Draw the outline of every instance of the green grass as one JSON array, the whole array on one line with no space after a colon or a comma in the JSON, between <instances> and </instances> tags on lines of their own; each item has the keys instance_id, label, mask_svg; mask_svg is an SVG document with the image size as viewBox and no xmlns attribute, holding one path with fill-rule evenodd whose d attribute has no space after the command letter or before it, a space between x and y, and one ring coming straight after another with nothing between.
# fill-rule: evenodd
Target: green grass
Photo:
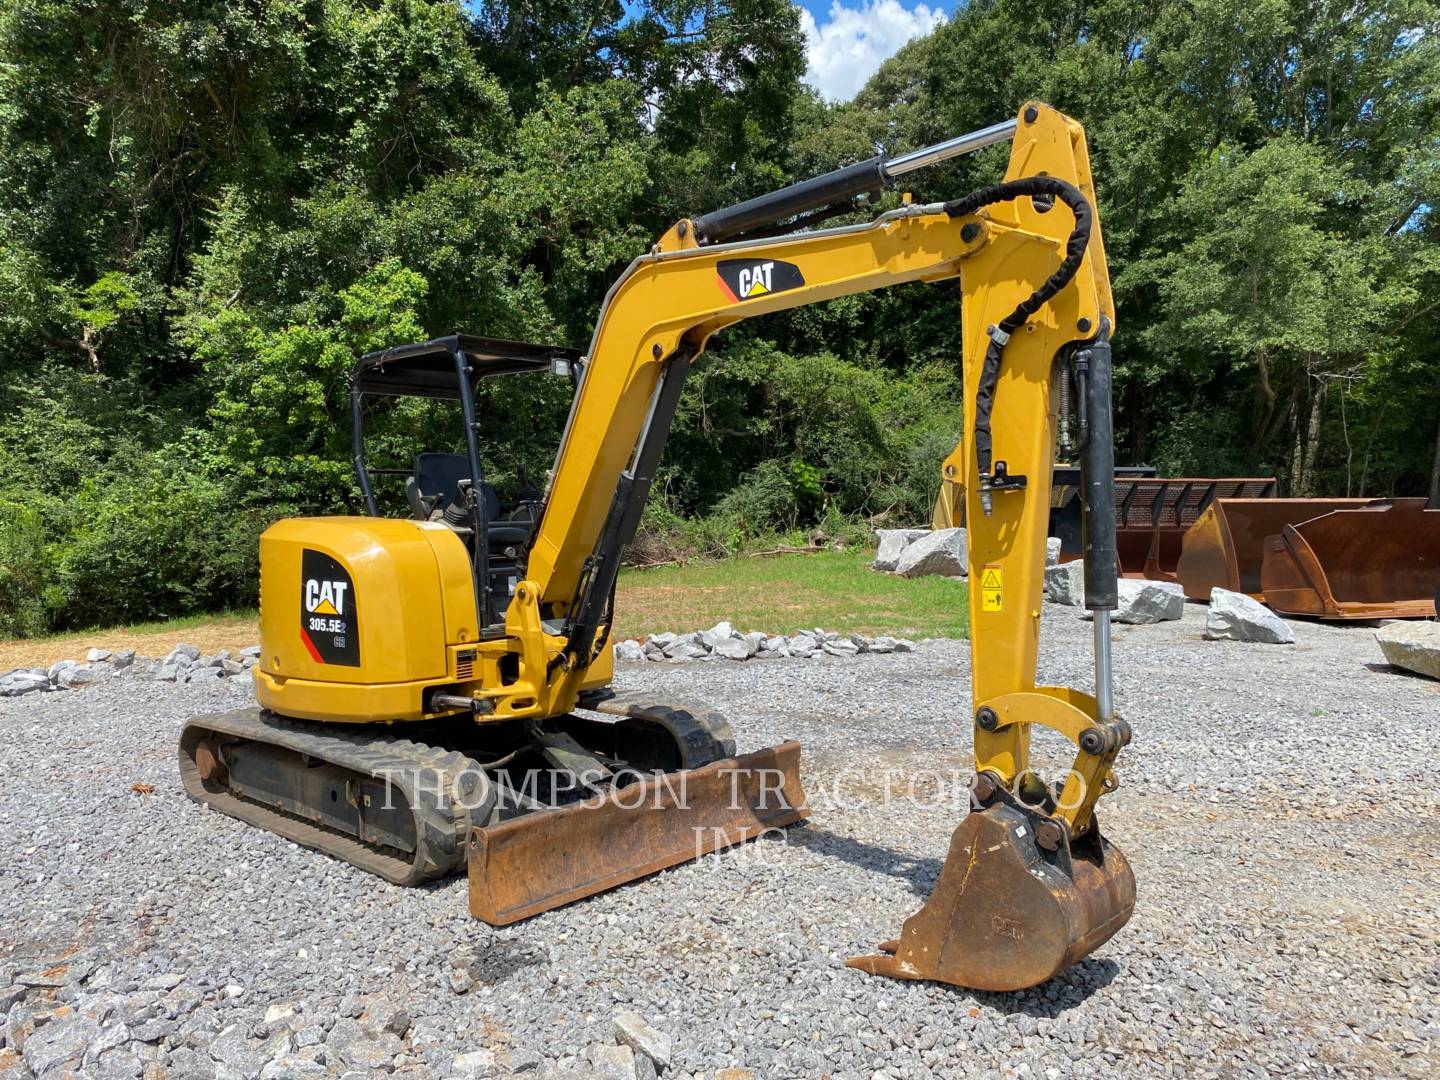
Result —
<instances>
[{"instance_id":1,"label":"green grass","mask_svg":"<svg viewBox=\"0 0 1440 1080\"><path fill-rule=\"evenodd\" d=\"M869 570L873 549L852 548L844 551L698 561L687 565L622 572L617 592L616 640L669 630L680 632L706 628L725 618L739 629L784 633L819 626L831 631L914 637L963 637L967 635L967 593L965 583L938 578L903 579ZM111 649L134 648L142 655L162 656L179 641L194 643L208 653L224 647L234 650L259 642L255 611L181 617L167 621L61 634L40 638L0 642L0 672L17 666L46 665L60 659L81 657L92 645Z\"/></svg>"},{"instance_id":2,"label":"green grass","mask_svg":"<svg viewBox=\"0 0 1440 1080\"><path fill-rule=\"evenodd\" d=\"M0 640L0 672L19 666L46 666L61 659L82 657L87 649L98 646L111 650L132 649L145 656L163 656L176 644L183 641L194 644L211 653L221 648L235 650L259 643L257 611L241 611L183 616L168 620L101 629L71 631L31 639Z\"/></svg>"},{"instance_id":3,"label":"green grass","mask_svg":"<svg viewBox=\"0 0 1440 1080\"><path fill-rule=\"evenodd\" d=\"M966 637L968 631L967 586L962 582L932 577L909 580L869 570L874 549L850 549L843 551L697 562L688 565L622 572L617 591L616 640L664 631L680 632L706 628L725 618L738 629L785 633L818 626L831 631L914 637Z\"/></svg>"}]
</instances>

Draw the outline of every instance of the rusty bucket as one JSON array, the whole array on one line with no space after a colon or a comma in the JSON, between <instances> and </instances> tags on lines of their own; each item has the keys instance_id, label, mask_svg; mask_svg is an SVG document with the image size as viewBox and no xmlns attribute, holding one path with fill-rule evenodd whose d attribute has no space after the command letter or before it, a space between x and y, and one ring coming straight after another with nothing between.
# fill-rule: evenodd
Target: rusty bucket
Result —
<instances>
[{"instance_id":1,"label":"rusty bucket","mask_svg":"<svg viewBox=\"0 0 1440 1080\"><path fill-rule=\"evenodd\" d=\"M1135 878L1123 854L1099 835L1097 826L1073 844L1062 834L1050 849L1042 845L1035 826L1046 819L1009 797L968 815L953 833L948 855L935 888L920 910L905 922L900 938L879 946L883 954L852 958L847 965L873 973L902 979L942 981L973 989L1007 992L1039 985L1079 961L1114 935L1129 919L1135 904Z\"/></svg>"},{"instance_id":2,"label":"rusty bucket","mask_svg":"<svg viewBox=\"0 0 1440 1080\"><path fill-rule=\"evenodd\" d=\"M692 769L660 774L580 803L531 813L499 824L472 830L467 853L470 913L495 927L513 923L795 823L810 815L798 775L800 744L789 740L775 747Z\"/></svg>"},{"instance_id":3,"label":"rusty bucket","mask_svg":"<svg viewBox=\"0 0 1440 1080\"><path fill-rule=\"evenodd\" d=\"M1116 500L1116 537L1119 573L1127 577L1174 581L1184 534L1216 499L1273 499L1277 484L1275 477L1161 478L1151 468L1117 467L1115 478ZM1081 558L1083 548L1079 498L1080 470L1069 466L1057 466L1054 473L1049 534L1061 538L1061 561Z\"/></svg>"},{"instance_id":4,"label":"rusty bucket","mask_svg":"<svg viewBox=\"0 0 1440 1080\"><path fill-rule=\"evenodd\" d=\"M1213 500L1185 534L1175 573L1187 597L1207 602L1214 587L1245 593L1258 599L1263 596L1261 573L1267 538L1278 534L1285 528L1330 512L1366 506L1370 499L1326 499L1225 498Z\"/></svg>"},{"instance_id":5,"label":"rusty bucket","mask_svg":"<svg viewBox=\"0 0 1440 1080\"><path fill-rule=\"evenodd\" d=\"M1279 612L1334 620L1430 617L1436 614L1436 596L1440 586L1440 509L1426 510L1424 498L1371 501L1357 508L1336 509L1284 527L1266 539L1259 582L1267 605Z\"/></svg>"}]
</instances>

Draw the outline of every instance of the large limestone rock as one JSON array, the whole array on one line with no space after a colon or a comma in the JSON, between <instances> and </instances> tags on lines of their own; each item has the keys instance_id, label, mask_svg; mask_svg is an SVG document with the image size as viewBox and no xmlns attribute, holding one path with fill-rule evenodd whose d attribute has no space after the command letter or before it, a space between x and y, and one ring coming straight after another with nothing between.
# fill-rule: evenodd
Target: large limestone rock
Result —
<instances>
[{"instance_id":1,"label":"large limestone rock","mask_svg":"<svg viewBox=\"0 0 1440 1080\"><path fill-rule=\"evenodd\" d=\"M734 660L744 660L754 655L758 651L759 645L749 637L736 635L722 640L717 640L713 646L713 651L715 655Z\"/></svg>"},{"instance_id":2,"label":"large limestone rock","mask_svg":"<svg viewBox=\"0 0 1440 1080\"><path fill-rule=\"evenodd\" d=\"M910 544L928 535L929 529L882 529L875 531L879 541L878 553L872 565L874 570L889 572L895 571L901 555Z\"/></svg>"},{"instance_id":3,"label":"large limestone rock","mask_svg":"<svg viewBox=\"0 0 1440 1080\"><path fill-rule=\"evenodd\" d=\"M636 1053L646 1055L659 1071L668 1068L673 1057L673 1043L670 1037L657 1031L638 1013L627 1011L615 1015L614 1022L618 1041L628 1044Z\"/></svg>"},{"instance_id":4,"label":"large limestone rock","mask_svg":"<svg viewBox=\"0 0 1440 1080\"><path fill-rule=\"evenodd\" d=\"M1179 584L1144 580L1121 579L1118 583L1119 589L1119 605L1112 617L1114 622L1134 624L1148 624L1166 621L1179 620L1183 614L1186 599Z\"/></svg>"},{"instance_id":5,"label":"large limestone rock","mask_svg":"<svg viewBox=\"0 0 1440 1080\"><path fill-rule=\"evenodd\" d=\"M16 669L0 677L0 697L19 696L29 693L49 690L52 686L46 670L28 669Z\"/></svg>"},{"instance_id":6,"label":"large limestone rock","mask_svg":"<svg viewBox=\"0 0 1440 1080\"><path fill-rule=\"evenodd\" d=\"M811 657L819 650L820 644L816 637L809 633L798 633L790 638L788 645L790 655L802 659Z\"/></svg>"},{"instance_id":7,"label":"large limestone rock","mask_svg":"<svg viewBox=\"0 0 1440 1080\"><path fill-rule=\"evenodd\" d=\"M614 648L614 658L618 661L644 661L646 657L645 650L638 640L628 639L615 643Z\"/></svg>"},{"instance_id":8,"label":"large limestone rock","mask_svg":"<svg viewBox=\"0 0 1440 1080\"><path fill-rule=\"evenodd\" d=\"M664 655L671 660L688 660L697 659L709 655L710 650L701 642L699 634L691 633L678 637L674 642L664 649Z\"/></svg>"},{"instance_id":9,"label":"large limestone rock","mask_svg":"<svg viewBox=\"0 0 1440 1080\"><path fill-rule=\"evenodd\" d=\"M1294 643L1293 632L1288 624L1262 604L1247 595L1216 587L1212 589L1210 604L1203 636L1210 640L1230 640L1282 644Z\"/></svg>"},{"instance_id":10,"label":"large limestone rock","mask_svg":"<svg viewBox=\"0 0 1440 1080\"><path fill-rule=\"evenodd\" d=\"M1185 600L1182 588L1176 583L1122 578L1117 582L1118 605L1111 614L1114 623L1147 624L1178 620L1183 617ZM1081 612L1082 619L1093 619L1093 613L1087 609ZM1083 585L1076 601L1083 604Z\"/></svg>"},{"instance_id":11,"label":"large limestone rock","mask_svg":"<svg viewBox=\"0 0 1440 1080\"><path fill-rule=\"evenodd\" d=\"M1079 559L1047 567L1044 572L1044 586L1046 597L1055 603L1068 606L1083 606L1084 598L1084 562Z\"/></svg>"},{"instance_id":12,"label":"large limestone rock","mask_svg":"<svg viewBox=\"0 0 1440 1080\"><path fill-rule=\"evenodd\" d=\"M1440 622L1405 622L1395 621L1382 626L1375 635L1386 661L1391 665L1440 680Z\"/></svg>"},{"instance_id":13,"label":"large limestone rock","mask_svg":"<svg viewBox=\"0 0 1440 1080\"><path fill-rule=\"evenodd\" d=\"M901 576L912 577L937 575L951 577L967 575L967 546L965 529L953 528L928 532L905 548L896 565L895 572Z\"/></svg>"},{"instance_id":14,"label":"large limestone rock","mask_svg":"<svg viewBox=\"0 0 1440 1080\"><path fill-rule=\"evenodd\" d=\"M720 643L728 641L737 636L731 622L723 620L707 630L698 632L698 643L703 645L708 649L715 649Z\"/></svg>"}]
</instances>

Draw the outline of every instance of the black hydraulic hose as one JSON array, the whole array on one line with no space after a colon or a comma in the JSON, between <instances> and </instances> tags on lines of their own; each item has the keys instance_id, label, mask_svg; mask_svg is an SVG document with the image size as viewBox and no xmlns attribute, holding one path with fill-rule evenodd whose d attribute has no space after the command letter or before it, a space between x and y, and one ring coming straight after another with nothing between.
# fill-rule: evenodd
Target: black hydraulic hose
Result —
<instances>
[{"instance_id":1,"label":"black hydraulic hose","mask_svg":"<svg viewBox=\"0 0 1440 1080\"><path fill-rule=\"evenodd\" d=\"M988 329L990 343L987 348L977 391L974 437L980 477L982 506L989 512L989 495L993 454L991 423L995 393L1005 346L1013 333L1073 279L1078 270L1088 244L1093 220L1090 204L1074 185L1055 177L1035 176L990 186L944 204L944 212L952 218L973 214L987 206L1027 196L1059 198L1074 214L1074 226L1067 240L1065 257L1055 271L1002 321Z\"/></svg>"}]
</instances>

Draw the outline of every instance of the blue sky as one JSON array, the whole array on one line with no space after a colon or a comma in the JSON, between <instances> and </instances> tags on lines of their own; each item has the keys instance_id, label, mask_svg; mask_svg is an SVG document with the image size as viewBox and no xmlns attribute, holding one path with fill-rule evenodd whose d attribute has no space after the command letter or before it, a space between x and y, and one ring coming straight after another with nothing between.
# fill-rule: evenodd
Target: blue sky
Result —
<instances>
[{"instance_id":1,"label":"blue sky","mask_svg":"<svg viewBox=\"0 0 1440 1080\"><path fill-rule=\"evenodd\" d=\"M805 79L831 101L845 101L853 97L884 60L913 38L929 32L955 8L956 0L797 0L802 10L802 28L806 35L809 64ZM639 5L632 0L626 0L627 10L638 10Z\"/></svg>"},{"instance_id":2,"label":"blue sky","mask_svg":"<svg viewBox=\"0 0 1440 1080\"><path fill-rule=\"evenodd\" d=\"M809 65L805 79L831 101L844 101L853 97L882 62L912 38L931 32L954 8L954 0L932 0L928 3L917 0L802 0L802 28L806 34Z\"/></svg>"}]
</instances>

